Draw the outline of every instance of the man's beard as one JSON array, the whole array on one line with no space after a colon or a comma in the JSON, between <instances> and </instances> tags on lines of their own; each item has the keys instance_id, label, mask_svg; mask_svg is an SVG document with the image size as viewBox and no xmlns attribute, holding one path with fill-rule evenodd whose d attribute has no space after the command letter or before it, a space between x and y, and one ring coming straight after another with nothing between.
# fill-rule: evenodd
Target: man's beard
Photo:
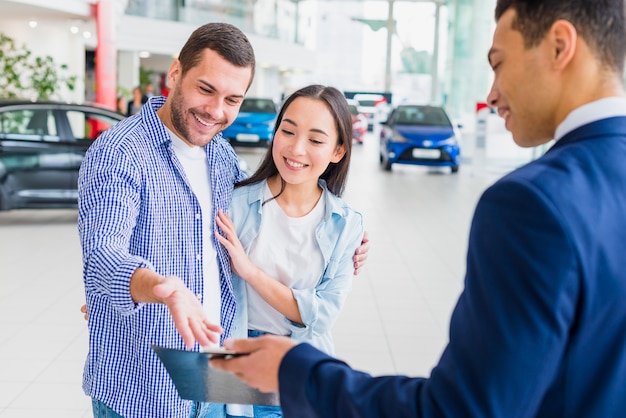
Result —
<instances>
[{"instance_id":1,"label":"man's beard","mask_svg":"<svg viewBox=\"0 0 626 418\"><path fill-rule=\"evenodd\" d=\"M185 141L192 143L189 132L189 128L186 122L185 115L185 111L182 104L181 96L178 92L179 89L176 89L173 94L173 97L171 97L171 122L174 128L178 134L182 136Z\"/></svg>"}]
</instances>

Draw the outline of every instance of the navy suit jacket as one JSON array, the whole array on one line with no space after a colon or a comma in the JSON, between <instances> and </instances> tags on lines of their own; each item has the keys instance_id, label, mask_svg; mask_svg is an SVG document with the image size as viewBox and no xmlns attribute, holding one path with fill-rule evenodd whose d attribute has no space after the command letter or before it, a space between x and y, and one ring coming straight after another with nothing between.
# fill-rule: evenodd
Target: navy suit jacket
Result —
<instances>
[{"instance_id":1,"label":"navy suit jacket","mask_svg":"<svg viewBox=\"0 0 626 418\"><path fill-rule=\"evenodd\" d=\"M279 370L281 404L286 417L550 417L626 417L626 117L614 117L584 125L564 136L542 157L508 174L485 191L476 207L469 238L465 287L451 317L449 342L438 364L427 379L398 376L374 377L361 373L305 344L294 347L284 359Z\"/></svg>"}]
</instances>

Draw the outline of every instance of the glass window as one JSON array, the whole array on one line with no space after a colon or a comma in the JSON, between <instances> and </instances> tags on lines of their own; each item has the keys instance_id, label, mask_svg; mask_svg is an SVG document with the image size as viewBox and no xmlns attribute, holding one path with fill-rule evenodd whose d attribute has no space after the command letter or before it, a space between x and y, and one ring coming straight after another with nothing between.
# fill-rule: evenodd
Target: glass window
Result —
<instances>
[{"instance_id":1,"label":"glass window","mask_svg":"<svg viewBox=\"0 0 626 418\"><path fill-rule=\"evenodd\" d=\"M277 113L276 108L274 102L270 99L266 99L246 98L242 103L240 110L240 112L271 113Z\"/></svg>"},{"instance_id":2,"label":"glass window","mask_svg":"<svg viewBox=\"0 0 626 418\"><path fill-rule=\"evenodd\" d=\"M3 134L10 134L13 139L27 139L40 138L44 137L48 140L58 138L54 115L51 109L20 109L16 110L11 110L0 113L0 129Z\"/></svg>"},{"instance_id":3,"label":"glass window","mask_svg":"<svg viewBox=\"0 0 626 418\"><path fill-rule=\"evenodd\" d=\"M450 127L451 123L444 110L436 107L422 106L400 106L394 114L393 119L394 123L400 124Z\"/></svg>"},{"instance_id":4,"label":"glass window","mask_svg":"<svg viewBox=\"0 0 626 418\"><path fill-rule=\"evenodd\" d=\"M74 138L79 139L85 139L94 140L103 132L118 122L118 120L103 114L79 111L80 110L67 110L67 116Z\"/></svg>"}]
</instances>

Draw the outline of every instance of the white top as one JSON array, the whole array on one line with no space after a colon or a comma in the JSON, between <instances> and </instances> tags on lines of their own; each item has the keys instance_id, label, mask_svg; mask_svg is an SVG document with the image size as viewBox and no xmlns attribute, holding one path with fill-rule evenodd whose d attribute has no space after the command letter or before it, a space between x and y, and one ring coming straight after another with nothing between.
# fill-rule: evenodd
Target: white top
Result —
<instances>
[{"instance_id":1,"label":"white top","mask_svg":"<svg viewBox=\"0 0 626 418\"><path fill-rule=\"evenodd\" d=\"M262 206L261 224L258 237L251 245L249 255L251 261L269 275L277 279L285 285L295 289L308 289L315 288L322 276L324 265L323 257L315 236L317 226L322 222L325 208L324 199L320 199L312 211L303 217L293 218L286 215L274 199ZM251 286L247 284L248 308L248 328L280 335L288 335L289 331L285 317L267 303ZM264 195L266 199L271 198L272 194L266 183Z\"/></svg>"},{"instance_id":2,"label":"white top","mask_svg":"<svg viewBox=\"0 0 626 418\"><path fill-rule=\"evenodd\" d=\"M598 120L614 117L626 116L626 98L618 96L601 99L581 106L572 111L561 123L557 128L555 134L555 140L558 140L568 133L579 127Z\"/></svg>"},{"instance_id":3,"label":"white top","mask_svg":"<svg viewBox=\"0 0 626 418\"><path fill-rule=\"evenodd\" d=\"M211 189L208 162L205 147L190 146L170 131L170 135L174 152L182 166L190 186L198 201L202 212L202 238L203 245L202 252L204 285L203 306L208 319L215 324L220 324L220 316L221 294L219 279L219 268L217 262L217 254L213 240L213 229Z\"/></svg>"}]
</instances>

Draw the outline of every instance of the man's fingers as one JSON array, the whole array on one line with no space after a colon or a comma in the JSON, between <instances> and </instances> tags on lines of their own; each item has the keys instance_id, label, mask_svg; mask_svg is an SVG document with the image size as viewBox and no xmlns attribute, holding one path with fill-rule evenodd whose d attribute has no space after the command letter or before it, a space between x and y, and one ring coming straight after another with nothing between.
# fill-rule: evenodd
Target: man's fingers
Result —
<instances>
[{"instance_id":1,"label":"man's fingers","mask_svg":"<svg viewBox=\"0 0 626 418\"><path fill-rule=\"evenodd\" d=\"M194 345L195 340L194 335L191 329L187 326L182 328L178 327L177 327L180 334L183 340L185 345L188 349L192 349Z\"/></svg>"},{"instance_id":2,"label":"man's fingers","mask_svg":"<svg viewBox=\"0 0 626 418\"><path fill-rule=\"evenodd\" d=\"M212 341L209 337L210 332L206 328L202 320L199 321L193 318L189 318L189 327L194 337L198 342L201 346L206 346Z\"/></svg>"},{"instance_id":3,"label":"man's fingers","mask_svg":"<svg viewBox=\"0 0 626 418\"><path fill-rule=\"evenodd\" d=\"M207 320L201 304L197 298L184 284L181 280L175 277L171 277L161 283L153 287L153 292L156 297L161 298L168 308L178 331L186 346L192 349L196 340L202 347L219 341L219 336L223 331L219 325L214 324Z\"/></svg>"},{"instance_id":4,"label":"man's fingers","mask_svg":"<svg viewBox=\"0 0 626 418\"><path fill-rule=\"evenodd\" d=\"M84 319L87 320L88 320L87 304L83 304L80 309L80 310L84 315Z\"/></svg>"},{"instance_id":5,"label":"man's fingers","mask_svg":"<svg viewBox=\"0 0 626 418\"><path fill-rule=\"evenodd\" d=\"M211 366L234 374L248 385L256 388L263 392L278 392L278 370L284 355L298 343L289 337L269 335L256 338L235 340L226 340L224 347L245 355L222 359L213 359L209 362Z\"/></svg>"},{"instance_id":6,"label":"man's fingers","mask_svg":"<svg viewBox=\"0 0 626 418\"><path fill-rule=\"evenodd\" d=\"M224 331L220 327L216 327L208 321L204 321L202 327L204 335L208 338L210 342L215 344L219 343L219 337L223 332Z\"/></svg>"},{"instance_id":7,"label":"man's fingers","mask_svg":"<svg viewBox=\"0 0 626 418\"><path fill-rule=\"evenodd\" d=\"M272 390L263 390L265 389L262 383L249 378L248 374L246 372L251 370L255 367L254 362L247 354L242 356L226 358L215 358L210 360L210 366L223 371L234 374L236 377L249 386L256 388L263 392L272 392Z\"/></svg>"},{"instance_id":8,"label":"man's fingers","mask_svg":"<svg viewBox=\"0 0 626 418\"><path fill-rule=\"evenodd\" d=\"M235 374L239 379L245 382L245 375L241 372L242 368L242 364L241 364L244 359L243 357L225 358L220 357L218 358L212 358L210 361L210 366L223 371Z\"/></svg>"},{"instance_id":9,"label":"man's fingers","mask_svg":"<svg viewBox=\"0 0 626 418\"><path fill-rule=\"evenodd\" d=\"M219 325L215 324L211 322L207 319L204 319L204 326L205 326L207 330L212 331L210 332L219 334L223 333L223 328Z\"/></svg>"},{"instance_id":10,"label":"man's fingers","mask_svg":"<svg viewBox=\"0 0 626 418\"><path fill-rule=\"evenodd\" d=\"M191 349L193 347L195 339L194 334L190 326L188 317L181 312L175 309L170 308L170 312L174 321L176 327L184 342L186 347Z\"/></svg>"}]
</instances>

